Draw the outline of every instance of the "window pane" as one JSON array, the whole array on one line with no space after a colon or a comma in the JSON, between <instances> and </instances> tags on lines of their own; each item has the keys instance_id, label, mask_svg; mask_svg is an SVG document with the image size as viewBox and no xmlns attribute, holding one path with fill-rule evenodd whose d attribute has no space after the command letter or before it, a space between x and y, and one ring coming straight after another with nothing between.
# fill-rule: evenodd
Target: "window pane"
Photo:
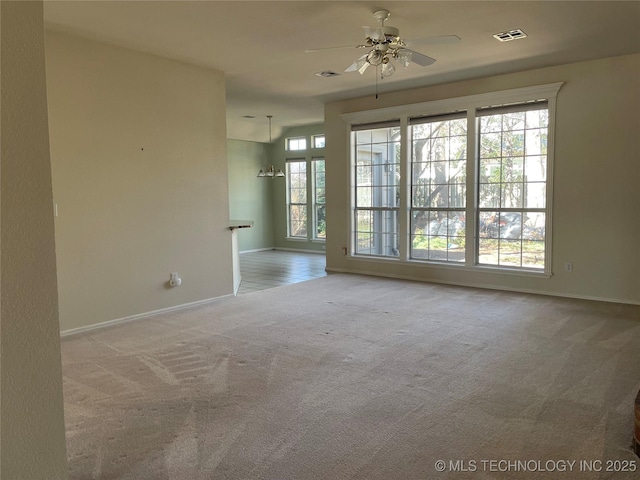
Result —
<instances>
[{"instance_id":1,"label":"window pane","mask_svg":"<svg viewBox=\"0 0 640 480\"><path fill-rule=\"evenodd\" d=\"M313 167L314 177L313 186L314 190L313 195L314 204L313 208L315 225L314 232L314 238L319 239L326 239L326 213L324 203L325 205L325 163L324 159L313 159Z\"/></svg>"},{"instance_id":2,"label":"window pane","mask_svg":"<svg viewBox=\"0 0 640 480\"><path fill-rule=\"evenodd\" d=\"M465 258L465 218L464 211L435 211L421 210L412 212L411 225L411 258L443 261L464 262Z\"/></svg>"},{"instance_id":3,"label":"window pane","mask_svg":"<svg viewBox=\"0 0 640 480\"><path fill-rule=\"evenodd\" d=\"M509 267L544 268L545 234L544 222L546 203L547 156L546 158L548 115L547 109L504 113L481 117L479 124L480 145L478 199L480 210L478 214L479 249L477 256L479 263Z\"/></svg>"},{"instance_id":4,"label":"window pane","mask_svg":"<svg viewBox=\"0 0 640 480\"><path fill-rule=\"evenodd\" d=\"M371 135L371 130L364 130L355 132L356 134L356 144L359 145L364 145L371 144L372 134Z\"/></svg>"},{"instance_id":5,"label":"window pane","mask_svg":"<svg viewBox=\"0 0 640 480\"><path fill-rule=\"evenodd\" d=\"M323 135L317 135L313 136L313 147L316 148L324 148L325 146L325 136Z\"/></svg>"},{"instance_id":6,"label":"window pane","mask_svg":"<svg viewBox=\"0 0 640 480\"><path fill-rule=\"evenodd\" d=\"M519 156L524 154L524 131L504 131L502 137L502 155L507 156Z\"/></svg>"},{"instance_id":7,"label":"window pane","mask_svg":"<svg viewBox=\"0 0 640 480\"><path fill-rule=\"evenodd\" d=\"M358 210L356 214L356 232L365 232L370 233L373 229L373 212L369 210Z\"/></svg>"},{"instance_id":8,"label":"window pane","mask_svg":"<svg viewBox=\"0 0 640 480\"><path fill-rule=\"evenodd\" d=\"M529 182L542 181L546 181L546 168L547 160L545 156L533 156L529 157L526 157L525 170L525 180Z\"/></svg>"},{"instance_id":9,"label":"window pane","mask_svg":"<svg viewBox=\"0 0 640 480\"><path fill-rule=\"evenodd\" d=\"M411 249L410 254L411 258L418 259L455 262L463 262L465 258L465 217L464 208L466 204L466 118L427 121L412 126L411 134L412 156L412 204L410 234Z\"/></svg>"},{"instance_id":10,"label":"window pane","mask_svg":"<svg viewBox=\"0 0 640 480\"><path fill-rule=\"evenodd\" d=\"M500 213L496 211L481 211L479 217L479 238L499 238Z\"/></svg>"},{"instance_id":11,"label":"window pane","mask_svg":"<svg viewBox=\"0 0 640 480\"><path fill-rule=\"evenodd\" d=\"M399 195L398 188L394 186L385 186L379 187L375 186L371 188L372 206L379 207L393 207L398 206L399 202Z\"/></svg>"},{"instance_id":12,"label":"window pane","mask_svg":"<svg viewBox=\"0 0 640 480\"><path fill-rule=\"evenodd\" d=\"M356 211L354 236L356 254L389 256L398 256L398 219L397 212L400 196L400 129L396 127L385 127L355 132L356 144L354 150L355 207Z\"/></svg>"},{"instance_id":13,"label":"window pane","mask_svg":"<svg viewBox=\"0 0 640 480\"><path fill-rule=\"evenodd\" d=\"M526 137L526 143L525 154L529 156L530 155L539 155L546 154L547 132L546 128L544 129L535 129L527 130Z\"/></svg>"},{"instance_id":14,"label":"window pane","mask_svg":"<svg viewBox=\"0 0 640 480\"><path fill-rule=\"evenodd\" d=\"M544 208L546 201L546 184L543 182L531 182L526 184L527 189L525 201L525 208Z\"/></svg>"},{"instance_id":15,"label":"window pane","mask_svg":"<svg viewBox=\"0 0 640 480\"><path fill-rule=\"evenodd\" d=\"M480 125L481 131L486 132L500 132L502 129L502 115L490 115L481 117L480 121Z\"/></svg>"},{"instance_id":16,"label":"window pane","mask_svg":"<svg viewBox=\"0 0 640 480\"><path fill-rule=\"evenodd\" d=\"M523 157L507 157L502 159L501 174L501 182L523 182L523 165L524 161Z\"/></svg>"},{"instance_id":17,"label":"window pane","mask_svg":"<svg viewBox=\"0 0 640 480\"><path fill-rule=\"evenodd\" d=\"M523 189L522 183L502 183L501 186L500 197L501 195L500 207L505 208L521 208L523 199Z\"/></svg>"},{"instance_id":18,"label":"window pane","mask_svg":"<svg viewBox=\"0 0 640 480\"><path fill-rule=\"evenodd\" d=\"M500 240L499 245L499 265L503 266L520 267L521 265L521 241L505 240Z\"/></svg>"},{"instance_id":19,"label":"window pane","mask_svg":"<svg viewBox=\"0 0 640 480\"><path fill-rule=\"evenodd\" d=\"M480 151L482 159L495 158L500 158L502 150L501 139L500 133L490 133L486 134L481 134L480 138L481 140L481 147Z\"/></svg>"},{"instance_id":20,"label":"window pane","mask_svg":"<svg viewBox=\"0 0 640 480\"><path fill-rule=\"evenodd\" d=\"M479 174L481 183L499 183L502 178L502 174L501 163L500 159L488 158L480 158L480 170Z\"/></svg>"},{"instance_id":21,"label":"window pane","mask_svg":"<svg viewBox=\"0 0 640 480\"><path fill-rule=\"evenodd\" d=\"M388 210L356 210L356 229L355 233L356 243L356 253L360 254L382 256L397 256L399 252L398 249L398 216L396 211Z\"/></svg>"},{"instance_id":22,"label":"window pane","mask_svg":"<svg viewBox=\"0 0 640 480\"><path fill-rule=\"evenodd\" d=\"M540 269L544 268L545 256L545 214L541 212L528 212L524 218L519 212L482 212L480 216L481 220L481 227L479 243L479 263L507 267L523 267Z\"/></svg>"},{"instance_id":23,"label":"window pane","mask_svg":"<svg viewBox=\"0 0 640 480\"><path fill-rule=\"evenodd\" d=\"M480 264L493 265L498 265L498 252L499 240L492 238L480 238L479 241L478 261Z\"/></svg>"},{"instance_id":24,"label":"window pane","mask_svg":"<svg viewBox=\"0 0 640 480\"><path fill-rule=\"evenodd\" d=\"M503 239L520 239L522 234L522 214L518 212L502 212L499 216L499 237Z\"/></svg>"},{"instance_id":25,"label":"window pane","mask_svg":"<svg viewBox=\"0 0 640 480\"><path fill-rule=\"evenodd\" d=\"M545 237L545 227L546 215L542 212L527 212L527 213L524 219L522 239L531 240L544 241Z\"/></svg>"},{"instance_id":26,"label":"window pane","mask_svg":"<svg viewBox=\"0 0 640 480\"><path fill-rule=\"evenodd\" d=\"M290 229L290 236L295 237L307 237L307 209L306 205L290 205L289 211Z\"/></svg>"},{"instance_id":27,"label":"window pane","mask_svg":"<svg viewBox=\"0 0 640 480\"><path fill-rule=\"evenodd\" d=\"M323 205L317 205L315 212L316 217L316 221L315 238L326 238L326 207Z\"/></svg>"},{"instance_id":28,"label":"window pane","mask_svg":"<svg viewBox=\"0 0 640 480\"><path fill-rule=\"evenodd\" d=\"M356 206L359 208L365 207L369 207L373 206L372 203L372 195L371 188L366 188L362 187L357 189L356 194Z\"/></svg>"},{"instance_id":29,"label":"window pane","mask_svg":"<svg viewBox=\"0 0 640 480\"><path fill-rule=\"evenodd\" d=\"M289 236L296 237L307 237L307 174L306 161L302 160L300 161L290 161L286 162L287 188L288 216L288 228Z\"/></svg>"},{"instance_id":30,"label":"window pane","mask_svg":"<svg viewBox=\"0 0 640 480\"><path fill-rule=\"evenodd\" d=\"M299 137L295 138L290 138L286 139L286 149L294 151L299 150L305 150L306 148L306 138L304 137Z\"/></svg>"},{"instance_id":31,"label":"window pane","mask_svg":"<svg viewBox=\"0 0 640 480\"><path fill-rule=\"evenodd\" d=\"M466 202L466 184L453 183L449 185L449 206L456 208L460 207L464 207Z\"/></svg>"},{"instance_id":32,"label":"window pane","mask_svg":"<svg viewBox=\"0 0 640 480\"><path fill-rule=\"evenodd\" d=\"M544 241L523 241L522 246L522 266L530 268L544 268L545 258L545 250Z\"/></svg>"}]
</instances>

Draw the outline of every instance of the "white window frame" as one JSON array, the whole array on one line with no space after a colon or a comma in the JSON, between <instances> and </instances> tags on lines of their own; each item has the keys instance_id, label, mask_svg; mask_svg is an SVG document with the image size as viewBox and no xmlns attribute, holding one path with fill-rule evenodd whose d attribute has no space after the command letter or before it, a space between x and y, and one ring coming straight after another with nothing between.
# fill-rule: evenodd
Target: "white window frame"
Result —
<instances>
[{"instance_id":1,"label":"white window frame","mask_svg":"<svg viewBox=\"0 0 640 480\"><path fill-rule=\"evenodd\" d=\"M321 149L325 148L325 134L317 134L311 136L312 143L311 147L314 149ZM319 139L322 139L322 146L318 146L317 144Z\"/></svg>"},{"instance_id":2,"label":"white window frame","mask_svg":"<svg viewBox=\"0 0 640 480\"><path fill-rule=\"evenodd\" d=\"M353 191L351 228L352 242L352 254L361 257L399 258L400 229L398 223L401 209L398 197L399 187L395 182L396 175L401 171L402 157L396 162L397 147L400 142L390 137L392 131L399 132L399 122L394 121L376 123L354 126L351 136L352 163L351 168ZM358 172L368 174L368 183L359 183ZM364 218L363 223L369 226L370 230L362 230L360 219L361 214ZM364 134L364 141L357 140ZM366 163L358 163L362 159ZM360 244L365 239L364 245Z\"/></svg>"},{"instance_id":3,"label":"white window frame","mask_svg":"<svg viewBox=\"0 0 640 480\"><path fill-rule=\"evenodd\" d=\"M525 175L534 159L548 156L543 151L542 137L536 142L536 132L540 132L540 127L528 125L526 119L535 120L537 125L541 117L534 112L548 109L547 101L512 105L505 108L489 108L476 112L479 150L477 154L478 177L477 182L479 203L475 213L476 229L483 225L484 232L479 232L476 250L477 265L499 266L503 268L532 269L540 269L523 263L541 261L535 245L541 243L537 237L540 232L540 225L545 226L547 221L539 222L541 214L545 216L552 210L546 204L547 174L548 162L545 162L545 175L541 175L530 179ZM482 159L501 165L505 162L512 165L505 170L502 166L499 181L486 179L482 183ZM482 154L482 135L489 138L500 139L500 151L494 151L492 156L484 158ZM498 131L495 124L486 132L482 131L482 119L499 116L502 121ZM481 259L482 241L489 243L497 243L497 250L490 250L491 261ZM518 118L522 117L521 128L504 130L504 124L511 116L511 121L519 122ZM518 139L516 132L521 132L521 144L505 145L504 138ZM482 205L481 194L483 185L492 196ZM505 172L516 175L517 181L504 179ZM519 169L514 167L514 161L516 165L521 162L521 175L516 174ZM549 240L545 230L543 241L545 245ZM515 189L518 194L509 193L508 189ZM521 265L513 265L514 258ZM549 129L547 125L546 130L547 137Z\"/></svg>"},{"instance_id":4,"label":"white window frame","mask_svg":"<svg viewBox=\"0 0 640 480\"><path fill-rule=\"evenodd\" d=\"M312 240L320 242L326 242L326 162L324 157L315 157L311 159L312 189L312 223L313 227L312 232ZM322 173L325 175L324 190L325 202L318 202L317 189L318 173L317 168L318 162L322 162L325 168ZM318 236L318 209L323 206L325 210L325 236L323 237Z\"/></svg>"},{"instance_id":5,"label":"white window frame","mask_svg":"<svg viewBox=\"0 0 640 480\"><path fill-rule=\"evenodd\" d=\"M400 119L401 131L401 182L399 230L401 240L399 246L399 257L395 259L381 257L370 260L382 262L397 261L414 264L426 264L443 268L478 270L529 276L544 276L548 277L552 275L552 248L553 180L556 107L557 95L564 82L554 83L434 101L345 114L341 116L346 125L349 141L349 148L351 152L351 131L355 125ZM467 134L467 210L472 215L468 218L476 218L478 207L477 202L477 187L478 135L476 121L476 111L484 108L539 101L547 100L549 116L547 146L546 216L545 221L545 262L544 269L511 268L496 266L478 265L476 255L478 236L476 221L466 221L466 244L474 247L466 248L464 265L445 265L428 262L411 260L409 250L409 199L410 157L409 153L408 124L411 117L439 115L462 111L467 112L468 123ZM351 202L349 218L351 241L351 253L348 258L363 258L354 254L353 234L354 230L354 189L355 181L352 155L350 168Z\"/></svg>"},{"instance_id":6,"label":"white window frame","mask_svg":"<svg viewBox=\"0 0 640 480\"><path fill-rule=\"evenodd\" d=\"M309 233L309 209L308 205L309 201L308 176L309 175L307 162L306 158L294 158L286 160L285 168L286 170L286 204L287 212L286 216L287 220L287 238L298 240L307 240ZM299 163L305 166L304 184L305 200L304 202L292 202L291 195L292 182L291 181L291 165L295 163ZM292 220L291 211L293 206L304 207L306 212L305 229L305 235L294 235L292 230Z\"/></svg>"},{"instance_id":7,"label":"white window frame","mask_svg":"<svg viewBox=\"0 0 640 480\"><path fill-rule=\"evenodd\" d=\"M410 232L409 255L412 260L423 261L458 263L465 260L465 250L459 246L466 239L463 223L460 219L465 217L467 212L466 195L457 196L458 205L450 205L451 187L456 187L464 192L466 184L454 181L458 176L466 177L468 158L466 141L461 141L456 152L465 154L459 158L452 158L452 139L468 138L468 135L442 135L441 127L450 127L450 122L454 122L459 127L463 124L466 129L467 117L464 111L453 115L420 117L410 119L409 138L411 160L409 169L410 179L410 194L409 205L410 215L409 224ZM414 127L439 125L435 136L430 135L422 137L428 158L420 162L415 162ZM416 191L439 193L433 197L445 205L436 206L425 204L415 205ZM413 233L414 214L421 214L427 217L426 232L417 235ZM427 244L422 257L417 256L419 249L414 250L414 241L420 241ZM415 178L414 165L422 165L422 174L428 173L427 180L421 175L419 180ZM445 243L445 249L431 247L435 243ZM450 171L453 164L463 163L455 171ZM445 179L436 177L443 175L452 175ZM435 199L429 195L430 203ZM440 220L443 213L447 218Z\"/></svg>"},{"instance_id":8,"label":"white window frame","mask_svg":"<svg viewBox=\"0 0 640 480\"><path fill-rule=\"evenodd\" d=\"M300 136L298 137L290 137L285 139L285 151L302 151L307 150L307 138L304 136ZM300 147L300 142L303 142L304 146Z\"/></svg>"}]
</instances>

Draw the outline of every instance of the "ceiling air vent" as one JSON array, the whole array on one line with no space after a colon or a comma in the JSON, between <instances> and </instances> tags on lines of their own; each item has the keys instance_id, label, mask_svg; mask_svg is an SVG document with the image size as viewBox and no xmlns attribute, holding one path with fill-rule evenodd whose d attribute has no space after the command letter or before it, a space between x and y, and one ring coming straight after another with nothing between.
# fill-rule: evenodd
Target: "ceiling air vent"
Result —
<instances>
[{"instance_id":1,"label":"ceiling air vent","mask_svg":"<svg viewBox=\"0 0 640 480\"><path fill-rule=\"evenodd\" d=\"M502 42L505 42L513 40L522 39L527 37L526 33L520 29L515 29L505 32L498 33L493 35L493 37Z\"/></svg>"},{"instance_id":2,"label":"ceiling air vent","mask_svg":"<svg viewBox=\"0 0 640 480\"><path fill-rule=\"evenodd\" d=\"M340 74L335 72L327 70L328 71L325 71L317 72L315 75L323 77L332 77L337 76Z\"/></svg>"}]
</instances>

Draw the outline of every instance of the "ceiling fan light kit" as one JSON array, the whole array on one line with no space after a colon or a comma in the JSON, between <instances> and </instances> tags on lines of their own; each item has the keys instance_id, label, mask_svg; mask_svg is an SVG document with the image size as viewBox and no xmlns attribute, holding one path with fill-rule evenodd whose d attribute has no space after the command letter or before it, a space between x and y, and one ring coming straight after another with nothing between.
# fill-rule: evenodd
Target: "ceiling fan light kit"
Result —
<instances>
[{"instance_id":1,"label":"ceiling fan light kit","mask_svg":"<svg viewBox=\"0 0 640 480\"><path fill-rule=\"evenodd\" d=\"M305 50L308 53L335 49L348 48L368 49L368 52L361 56L345 69L345 72L359 72L362 76L370 65L376 67L376 99L377 97L377 82L378 76L382 79L389 77L395 73L396 68L392 61L393 59L406 68L412 63L425 67L437 61L433 58L408 48L409 43L402 39L398 28L383 24L390 16L390 11L381 9L373 12L373 16L380 24L376 27L364 27L365 39L363 44L352 46L329 47ZM460 37L453 35L441 35L420 40L421 43L444 44L456 43L460 41Z\"/></svg>"},{"instance_id":2,"label":"ceiling fan light kit","mask_svg":"<svg viewBox=\"0 0 640 480\"><path fill-rule=\"evenodd\" d=\"M391 60L395 60L405 67L409 66L412 62L422 66L427 66L435 62L435 59L409 49L406 42L401 38L398 28L384 25L391 13L387 10L378 10L372 14L381 24L377 27L364 27L365 35L365 43L355 48L370 48L369 52L359 58L344 71L349 72L357 71L363 75L369 65L380 67L380 74L381 78L389 77L395 73L396 69ZM451 36L458 40L457 36Z\"/></svg>"}]
</instances>

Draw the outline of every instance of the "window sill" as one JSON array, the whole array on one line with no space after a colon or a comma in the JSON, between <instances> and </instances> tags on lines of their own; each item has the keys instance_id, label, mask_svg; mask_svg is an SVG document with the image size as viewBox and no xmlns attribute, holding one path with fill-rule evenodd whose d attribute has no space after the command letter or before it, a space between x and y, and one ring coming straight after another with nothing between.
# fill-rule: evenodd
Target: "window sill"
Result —
<instances>
[{"instance_id":1,"label":"window sill","mask_svg":"<svg viewBox=\"0 0 640 480\"><path fill-rule=\"evenodd\" d=\"M484 265L480 265L468 266L464 264L447 264L439 262L431 262L415 260L401 260L397 257L366 256L360 255L346 255L347 261L354 261L370 263L387 264L399 264L405 266L424 268L461 271L466 272L483 273L541 278L550 278L554 275L548 272L532 270L523 270L512 268L501 268Z\"/></svg>"}]
</instances>

